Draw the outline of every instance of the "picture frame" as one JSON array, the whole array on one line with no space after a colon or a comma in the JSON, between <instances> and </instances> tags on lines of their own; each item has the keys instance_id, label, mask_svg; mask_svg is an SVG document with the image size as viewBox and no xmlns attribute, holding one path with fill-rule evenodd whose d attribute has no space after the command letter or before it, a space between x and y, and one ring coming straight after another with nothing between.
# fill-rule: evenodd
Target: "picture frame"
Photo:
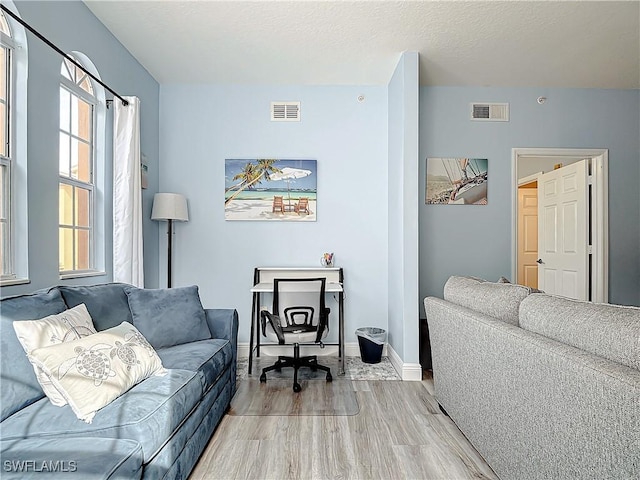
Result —
<instances>
[{"instance_id":1,"label":"picture frame","mask_svg":"<svg viewBox=\"0 0 640 480\"><path fill-rule=\"evenodd\" d=\"M458 205L486 205L488 188L488 159L482 158L427 158L425 204Z\"/></svg>"},{"instance_id":2,"label":"picture frame","mask_svg":"<svg viewBox=\"0 0 640 480\"><path fill-rule=\"evenodd\" d=\"M257 158L255 159L225 159L225 220L234 221L286 221L303 222L316 221L317 199L317 161L310 159L279 159Z\"/></svg>"}]
</instances>

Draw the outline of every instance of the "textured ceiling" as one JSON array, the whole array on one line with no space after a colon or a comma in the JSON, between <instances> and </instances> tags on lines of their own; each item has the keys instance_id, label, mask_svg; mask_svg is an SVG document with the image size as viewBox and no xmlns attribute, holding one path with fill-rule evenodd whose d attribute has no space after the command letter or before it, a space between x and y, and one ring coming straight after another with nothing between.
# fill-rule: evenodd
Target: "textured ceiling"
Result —
<instances>
[{"instance_id":1,"label":"textured ceiling","mask_svg":"<svg viewBox=\"0 0 640 480\"><path fill-rule=\"evenodd\" d=\"M126 1L84 0L89 8L160 83L186 83L383 85L387 84L402 51L418 51L420 55L420 81L421 85L640 88L640 4L639 0L617 2L513 1L501 2L479 1L401 1Z\"/></svg>"}]
</instances>

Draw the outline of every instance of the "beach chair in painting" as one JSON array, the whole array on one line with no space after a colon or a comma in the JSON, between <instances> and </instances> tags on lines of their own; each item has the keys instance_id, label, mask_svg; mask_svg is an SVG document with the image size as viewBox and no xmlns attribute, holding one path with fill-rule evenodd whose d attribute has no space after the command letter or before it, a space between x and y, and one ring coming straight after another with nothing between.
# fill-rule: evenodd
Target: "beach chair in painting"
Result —
<instances>
[{"instance_id":1,"label":"beach chair in painting","mask_svg":"<svg viewBox=\"0 0 640 480\"><path fill-rule=\"evenodd\" d=\"M308 214L311 212L309 211L308 198L306 197L301 197L298 202L294 207L294 212L298 213L299 214L302 212Z\"/></svg>"},{"instance_id":2,"label":"beach chair in painting","mask_svg":"<svg viewBox=\"0 0 640 480\"><path fill-rule=\"evenodd\" d=\"M284 207L283 196L273 196L272 212L277 212L284 213Z\"/></svg>"}]
</instances>

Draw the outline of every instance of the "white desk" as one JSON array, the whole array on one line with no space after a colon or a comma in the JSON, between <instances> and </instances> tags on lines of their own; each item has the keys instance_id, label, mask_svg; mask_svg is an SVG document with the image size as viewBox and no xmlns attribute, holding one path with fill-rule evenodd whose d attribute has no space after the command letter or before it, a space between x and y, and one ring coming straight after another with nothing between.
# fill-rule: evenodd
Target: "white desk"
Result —
<instances>
[{"instance_id":1,"label":"white desk","mask_svg":"<svg viewBox=\"0 0 640 480\"><path fill-rule=\"evenodd\" d=\"M302 267L298 268L268 267L257 267L254 271L254 277L253 286L250 290L253 296L248 371L251 375L254 345L254 338L255 342L256 357L260 357L260 297L262 293L272 293L274 289L274 278L326 278L325 294L338 294L339 326L339 335L338 352L340 359L340 365L338 375L344 375L345 358L344 353L344 277L342 268L336 267ZM326 345L336 345L330 343Z\"/></svg>"}]
</instances>

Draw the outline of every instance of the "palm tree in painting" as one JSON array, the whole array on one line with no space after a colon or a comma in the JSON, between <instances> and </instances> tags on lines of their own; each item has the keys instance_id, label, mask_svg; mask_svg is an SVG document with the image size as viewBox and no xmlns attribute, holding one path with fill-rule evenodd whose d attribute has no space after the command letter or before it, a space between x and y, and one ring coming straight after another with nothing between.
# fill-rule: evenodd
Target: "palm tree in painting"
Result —
<instances>
[{"instance_id":1,"label":"palm tree in painting","mask_svg":"<svg viewBox=\"0 0 640 480\"><path fill-rule=\"evenodd\" d=\"M244 190L260 183L264 179L269 180L271 174L279 172L281 170L273 165L278 159L257 159L257 165L247 163L240 173L233 177L233 180L243 180L237 185L238 189L232 195L225 199L225 205L232 201L235 198Z\"/></svg>"},{"instance_id":2,"label":"palm tree in painting","mask_svg":"<svg viewBox=\"0 0 640 480\"><path fill-rule=\"evenodd\" d=\"M234 176L232 181L241 180L240 182L225 189L225 193L229 192L230 190L234 190L238 188L249 183L254 179L256 172L256 164L250 163L246 163L242 171Z\"/></svg>"}]
</instances>

